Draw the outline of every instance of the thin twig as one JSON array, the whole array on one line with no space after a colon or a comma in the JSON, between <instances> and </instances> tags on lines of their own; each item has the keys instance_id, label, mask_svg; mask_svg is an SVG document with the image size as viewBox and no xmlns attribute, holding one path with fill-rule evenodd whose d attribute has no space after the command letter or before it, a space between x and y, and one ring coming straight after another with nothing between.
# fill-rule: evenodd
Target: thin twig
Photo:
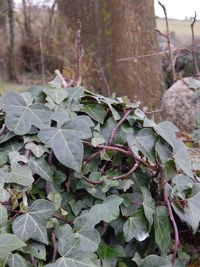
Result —
<instances>
[{"instance_id":1,"label":"thin twig","mask_svg":"<svg viewBox=\"0 0 200 267\"><path fill-rule=\"evenodd\" d=\"M129 111L126 111L122 118L120 120L115 126L112 131L109 139L109 145L111 146L115 136L116 131L117 131L121 124L125 121L129 114L130 114L131 110L127 110Z\"/></svg>"},{"instance_id":2,"label":"thin twig","mask_svg":"<svg viewBox=\"0 0 200 267\"><path fill-rule=\"evenodd\" d=\"M104 183L104 181L102 180L99 181L93 180L90 179L85 176L83 176L83 179L87 182L93 185L100 185Z\"/></svg>"},{"instance_id":3,"label":"thin twig","mask_svg":"<svg viewBox=\"0 0 200 267\"><path fill-rule=\"evenodd\" d=\"M200 77L200 73L199 70L196 56L195 41L194 29L194 25L196 21L196 11L195 13L195 17L194 15L193 21L190 26L191 26L192 36L192 52L194 67L194 74L196 77Z\"/></svg>"},{"instance_id":4,"label":"thin twig","mask_svg":"<svg viewBox=\"0 0 200 267\"><path fill-rule=\"evenodd\" d=\"M82 45L81 42L81 35L82 25L80 19L78 19L77 22L77 32L76 37L77 53L77 63L76 78L76 82L79 83L81 82L81 76L80 72L82 59L84 54L84 50Z\"/></svg>"},{"instance_id":5,"label":"thin twig","mask_svg":"<svg viewBox=\"0 0 200 267\"><path fill-rule=\"evenodd\" d=\"M159 0L158 2L159 4L162 8L165 16L166 28L167 33L166 35L168 43L168 47L170 59L171 69L172 69L173 81L177 80L176 79L176 75L174 67L174 63L172 51L171 46L171 40L170 36L169 25L168 21L167 12L164 4L162 4Z\"/></svg>"},{"instance_id":6,"label":"thin twig","mask_svg":"<svg viewBox=\"0 0 200 267\"><path fill-rule=\"evenodd\" d=\"M71 190L71 184L70 179L70 175L68 175L67 184L66 185L68 194Z\"/></svg>"},{"instance_id":7,"label":"thin twig","mask_svg":"<svg viewBox=\"0 0 200 267\"><path fill-rule=\"evenodd\" d=\"M105 84L107 92L107 96L110 97L111 95L111 90L108 82L103 69L100 59L98 59L97 62L101 76Z\"/></svg>"},{"instance_id":8,"label":"thin twig","mask_svg":"<svg viewBox=\"0 0 200 267\"><path fill-rule=\"evenodd\" d=\"M178 249L179 243L179 234L176 222L174 218L174 217L171 206L170 202L168 198L167 191L165 184L165 180L163 170L161 166L159 166L160 173L161 179L161 183L163 190L164 196L164 200L167 206L169 214L169 216L173 226L175 238L175 241L173 251L172 263L172 267L174 266L174 264L176 257Z\"/></svg>"},{"instance_id":9,"label":"thin twig","mask_svg":"<svg viewBox=\"0 0 200 267\"><path fill-rule=\"evenodd\" d=\"M159 113L162 112L162 109L156 109L158 110L148 111L144 112L145 114L150 115L155 113Z\"/></svg>"},{"instance_id":10,"label":"thin twig","mask_svg":"<svg viewBox=\"0 0 200 267\"><path fill-rule=\"evenodd\" d=\"M44 58L43 49L42 40L41 39L39 40L40 46L41 60L42 73L43 87L46 88L46 84L45 73Z\"/></svg>"},{"instance_id":11,"label":"thin twig","mask_svg":"<svg viewBox=\"0 0 200 267\"><path fill-rule=\"evenodd\" d=\"M90 156L84 160L84 163L87 163L96 157L100 154L100 151L98 151L94 153Z\"/></svg>"},{"instance_id":12,"label":"thin twig","mask_svg":"<svg viewBox=\"0 0 200 267\"><path fill-rule=\"evenodd\" d=\"M140 162L138 161L136 161L136 162L132 168L126 173L122 175L111 178L114 180L126 179L128 177L140 166Z\"/></svg>"},{"instance_id":13,"label":"thin twig","mask_svg":"<svg viewBox=\"0 0 200 267\"><path fill-rule=\"evenodd\" d=\"M156 33L157 32L162 36L166 38L167 38L167 35L163 33L158 29L155 29Z\"/></svg>"},{"instance_id":14,"label":"thin twig","mask_svg":"<svg viewBox=\"0 0 200 267\"><path fill-rule=\"evenodd\" d=\"M58 249L56 240L55 231L53 227L52 231L52 235L51 236L53 247L53 251L52 262L54 263L56 260Z\"/></svg>"},{"instance_id":15,"label":"thin twig","mask_svg":"<svg viewBox=\"0 0 200 267\"><path fill-rule=\"evenodd\" d=\"M62 75L59 70L55 70L55 73L60 79L64 88L68 87L68 83L67 83Z\"/></svg>"}]
</instances>

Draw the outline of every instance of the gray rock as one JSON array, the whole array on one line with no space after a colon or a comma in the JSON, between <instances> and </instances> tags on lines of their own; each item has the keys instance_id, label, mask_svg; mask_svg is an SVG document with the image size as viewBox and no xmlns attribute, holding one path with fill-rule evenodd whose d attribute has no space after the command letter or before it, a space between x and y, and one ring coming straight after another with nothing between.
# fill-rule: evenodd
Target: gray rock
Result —
<instances>
[{"instance_id":1,"label":"gray rock","mask_svg":"<svg viewBox=\"0 0 200 267\"><path fill-rule=\"evenodd\" d=\"M181 132L190 133L192 133L195 127L195 123L196 117L197 112L200 112L200 101L199 97L196 101L192 100L192 96L194 92L194 90L189 88L186 84L190 84L191 78L184 78L185 83L181 80L179 80L172 85L164 94L163 99L162 97L161 112L160 119L163 120L168 120L172 122L179 128ZM195 83L198 83L200 88L200 81L196 80L195 79Z\"/></svg>"}]
</instances>

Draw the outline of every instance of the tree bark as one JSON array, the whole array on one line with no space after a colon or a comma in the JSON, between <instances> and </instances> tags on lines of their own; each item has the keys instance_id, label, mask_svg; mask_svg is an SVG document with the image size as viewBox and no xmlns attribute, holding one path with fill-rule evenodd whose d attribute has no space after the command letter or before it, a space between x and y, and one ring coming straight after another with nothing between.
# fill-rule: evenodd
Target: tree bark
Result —
<instances>
[{"instance_id":1,"label":"tree bark","mask_svg":"<svg viewBox=\"0 0 200 267\"><path fill-rule=\"evenodd\" d=\"M160 103L162 93L161 76L162 78L160 57L156 57L144 58L135 60L119 62L117 59L148 54L158 52L158 45L155 30L155 25L154 2L153 0L87 0L58 0L58 12L64 24L76 33L76 22L79 17L82 23L82 40L86 53L90 51L93 56L93 62L99 62L98 67L102 70L112 92L116 92L117 96L126 95L132 99L140 99L145 104L150 107L157 107ZM105 82L102 81L102 93L107 94L108 89Z\"/></svg>"},{"instance_id":2,"label":"tree bark","mask_svg":"<svg viewBox=\"0 0 200 267\"><path fill-rule=\"evenodd\" d=\"M14 27L14 5L13 0L7 0L8 6L8 10L9 28L10 37L9 44L9 58L8 67L9 79L12 80L16 80L15 64L15 60L14 55L15 57L14 48L14 42L15 38Z\"/></svg>"}]
</instances>

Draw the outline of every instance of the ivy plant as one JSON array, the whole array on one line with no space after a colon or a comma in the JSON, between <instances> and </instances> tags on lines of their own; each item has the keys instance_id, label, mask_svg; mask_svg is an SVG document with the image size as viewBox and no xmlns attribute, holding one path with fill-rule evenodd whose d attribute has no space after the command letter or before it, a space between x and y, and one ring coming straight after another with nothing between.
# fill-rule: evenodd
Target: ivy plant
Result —
<instances>
[{"instance_id":1,"label":"ivy plant","mask_svg":"<svg viewBox=\"0 0 200 267\"><path fill-rule=\"evenodd\" d=\"M0 266L19 267L57 267L61 266L78 267L121 267L136 266L143 267L166 266L185 266L190 258L189 242L181 232L187 232L193 236L198 232L200 219L200 188L197 175L194 171L184 143L177 138L178 129L170 122L156 123L147 117L139 108L138 103L131 103L126 97L118 98L109 98L88 91L81 86L65 88L58 76L47 86L43 87L33 86L23 93L9 92L1 99L0 162Z\"/></svg>"}]
</instances>

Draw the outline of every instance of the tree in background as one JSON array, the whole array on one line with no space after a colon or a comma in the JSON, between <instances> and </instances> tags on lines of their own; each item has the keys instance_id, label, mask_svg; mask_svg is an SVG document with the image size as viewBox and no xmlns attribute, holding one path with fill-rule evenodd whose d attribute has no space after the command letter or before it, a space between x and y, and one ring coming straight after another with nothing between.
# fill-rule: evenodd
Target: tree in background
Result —
<instances>
[{"instance_id":1,"label":"tree in background","mask_svg":"<svg viewBox=\"0 0 200 267\"><path fill-rule=\"evenodd\" d=\"M77 24L77 19L80 19L82 23L82 42L87 55L92 55L94 64L91 67L91 74L95 67L99 70L101 78L105 81L102 90L102 94L108 94L109 88L118 95L127 95L132 99L136 96L144 101L149 106L153 107L158 105L162 94L161 85L161 68L160 59L157 57L144 58L140 59L120 62L117 59L133 56L138 56L153 53L158 51L158 47L155 29L154 1L152 0L95 0L58 0L58 13L62 22L62 26L72 29L72 32L76 32ZM62 34L60 34L61 39L66 37Z\"/></svg>"}]
</instances>

